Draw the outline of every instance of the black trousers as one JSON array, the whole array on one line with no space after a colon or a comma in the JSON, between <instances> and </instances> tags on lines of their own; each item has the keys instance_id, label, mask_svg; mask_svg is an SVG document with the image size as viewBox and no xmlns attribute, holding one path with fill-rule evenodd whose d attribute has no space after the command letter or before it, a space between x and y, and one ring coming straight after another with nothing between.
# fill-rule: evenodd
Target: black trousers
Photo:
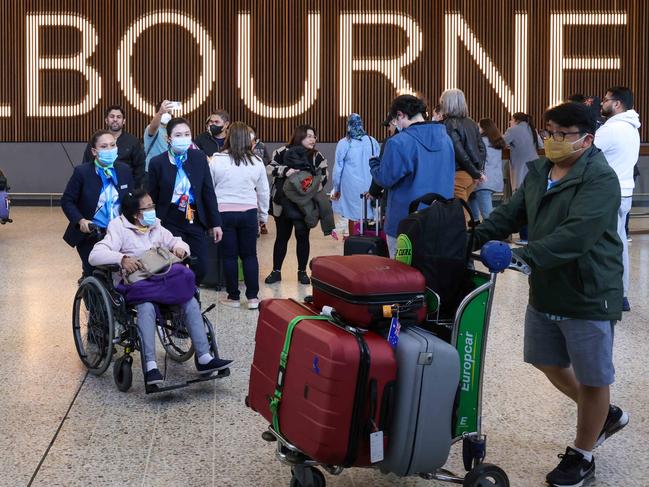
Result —
<instances>
[{"instance_id":1,"label":"black trousers","mask_svg":"<svg viewBox=\"0 0 649 487\"><path fill-rule=\"evenodd\" d=\"M309 259L310 249L309 235L310 231L305 222L300 220L294 220L282 216L275 217L276 229L276 237L273 252L273 270L281 270L281 268L287 252L287 246L294 228L295 229L296 249L298 264L298 270L305 271Z\"/></svg>"},{"instance_id":2,"label":"black trousers","mask_svg":"<svg viewBox=\"0 0 649 487\"><path fill-rule=\"evenodd\" d=\"M208 250L208 237L206 233L206 229L199 223L190 224L187 220L180 224L167 222L162 225L169 230L174 236L181 237L185 243L189 244L191 255L195 258L192 263L191 267L196 277L196 285L200 284L207 272Z\"/></svg>"}]
</instances>

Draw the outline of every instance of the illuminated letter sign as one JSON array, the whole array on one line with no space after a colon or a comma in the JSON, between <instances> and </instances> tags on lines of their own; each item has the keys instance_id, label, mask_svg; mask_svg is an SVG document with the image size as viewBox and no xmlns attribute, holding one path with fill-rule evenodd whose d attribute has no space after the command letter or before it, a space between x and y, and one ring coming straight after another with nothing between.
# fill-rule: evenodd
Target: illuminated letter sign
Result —
<instances>
[{"instance_id":1,"label":"illuminated letter sign","mask_svg":"<svg viewBox=\"0 0 649 487\"><path fill-rule=\"evenodd\" d=\"M339 70L339 116L346 116L353 111L352 75L354 71L373 71L383 74L393 85L397 93L402 94L415 92L410 84L402 75L403 68L416 60L423 48L423 36L416 21L407 15L395 13L342 13L340 17ZM353 28L355 24L378 25L393 25L400 28L405 32L409 42L405 50L398 58L373 58L354 59L352 54L353 40Z\"/></svg>"},{"instance_id":2,"label":"illuminated letter sign","mask_svg":"<svg viewBox=\"0 0 649 487\"><path fill-rule=\"evenodd\" d=\"M511 90L463 18L459 13L450 13L445 15L445 64L446 68L445 89L457 88L458 57L457 48L459 39L463 44L501 100L510 113L519 112L527 112L527 70L528 66L527 55L528 37L527 14L518 12L515 16L515 64L514 91Z\"/></svg>"},{"instance_id":3,"label":"illuminated letter sign","mask_svg":"<svg viewBox=\"0 0 649 487\"><path fill-rule=\"evenodd\" d=\"M70 117L82 115L91 111L97 104L101 95L101 77L95 68L89 65L87 61L93 54L98 44L98 37L92 24L86 19L78 15L66 14L27 14L26 19L26 103L26 115L32 117ZM41 70L59 70L80 72L87 79L87 93L83 100L75 105L40 105L40 86L39 75ZM82 34L82 47L80 52L72 56L40 57L40 26L63 26L77 28Z\"/></svg>"},{"instance_id":4,"label":"illuminated letter sign","mask_svg":"<svg viewBox=\"0 0 649 487\"><path fill-rule=\"evenodd\" d=\"M587 12L585 13L571 13L567 14L557 13L552 13L550 24L551 29L550 36L550 88L549 97L550 105L554 105L563 101L563 90L564 70L613 70L620 69L620 57L594 57L564 58L563 30L565 25L626 25L628 16L624 13L614 12L609 13L597 12Z\"/></svg>"},{"instance_id":5,"label":"illuminated letter sign","mask_svg":"<svg viewBox=\"0 0 649 487\"><path fill-rule=\"evenodd\" d=\"M237 83L244 104L254 113L267 118L278 119L295 117L306 112L315 103L320 86L320 61L321 57L320 36L320 13L308 13L307 76L304 86L304 92L298 101L288 106L270 106L259 100L255 93L255 82L251 73L251 42L250 13L240 13L238 16Z\"/></svg>"},{"instance_id":6,"label":"illuminated letter sign","mask_svg":"<svg viewBox=\"0 0 649 487\"><path fill-rule=\"evenodd\" d=\"M197 88L187 101L183 102L183 113L189 113L197 109L208 97L215 79L217 67L216 56L210 36L200 24L190 17L178 12L166 12L153 13L142 17L131 26L122 38L117 55L117 78L126 97L135 108L143 113L154 114L156 108L144 99L136 89L131 70L131 60L135 43L143 32L155 25L162 24L171 24L179 26L191 33L199 48L202 60L202 70Z\"/></svg>"}]
</instances>

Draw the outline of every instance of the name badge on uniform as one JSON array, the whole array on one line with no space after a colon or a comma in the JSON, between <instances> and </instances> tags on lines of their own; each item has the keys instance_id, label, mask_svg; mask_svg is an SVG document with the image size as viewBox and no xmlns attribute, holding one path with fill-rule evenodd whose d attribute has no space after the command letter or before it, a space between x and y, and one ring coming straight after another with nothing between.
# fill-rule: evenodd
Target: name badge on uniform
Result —
<instances>
[{"instance_id":1,"label":"name badge on uniform","mask_svg":"<svg viewBox=\"0 0 649 487\"><path fill-rule=\"evenodd\" d=\"M128 187L128 185L126 184L124 184L120 186L120 189L127 189Z\"/></svg>"}]
</instances>

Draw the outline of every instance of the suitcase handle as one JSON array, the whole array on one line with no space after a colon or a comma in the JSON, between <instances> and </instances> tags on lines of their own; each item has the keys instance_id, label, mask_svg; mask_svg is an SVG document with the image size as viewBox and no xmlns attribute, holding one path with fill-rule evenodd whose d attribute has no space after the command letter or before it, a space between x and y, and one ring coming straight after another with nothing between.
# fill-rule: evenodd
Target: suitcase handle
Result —
<instances>
[{"instance_id":1,"label":"suitcase handle","mask_svg":"<svg viewBox=\"0 0 649 487\"><path fill-rule=\"evenodd\" d=\"M393 381L388 383L384 387L383 392L378 426L381 431L383 431L386 437L389 433L389 429L392 422L392 415L394 402L395 382Z\"/></svg>"},{"instance_id":2,"label":"suitcase handle","mask_svg":"<svg viewBox=\"0 0 649 487\"><path fill-rule=\"evenodd\" d=\"M367 205L370 200L370 198L366 196L366 193L361 193L360 197L363 202L362 207L362 216L360 224L360 234L362 237L364 228L364 223L367 219ZM375 226L376 236L378 237L380 232L381 210L380 200L378 198L376 201L376 209L374 214L375 220Z\"/></svg>"}]
</instances>

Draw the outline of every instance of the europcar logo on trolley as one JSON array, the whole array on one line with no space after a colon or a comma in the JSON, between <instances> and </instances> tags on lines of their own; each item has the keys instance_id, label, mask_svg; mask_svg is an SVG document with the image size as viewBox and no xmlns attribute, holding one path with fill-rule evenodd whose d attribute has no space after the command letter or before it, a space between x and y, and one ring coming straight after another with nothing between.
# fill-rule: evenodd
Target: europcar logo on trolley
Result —
<instances>
[{"instance_id":1,"label":"europcar logo on trolley","mask_svg":"<svg viewBox=\"0 0 649 487\"><path fill-rule=\"evenodd\" d=\"M464 346L464 354L462 355L461 372L462 375L461 380L461 390L468 392L473 388L475 375L475 355L474 338L471 332L466 332Z\"/></svg>"}]
</instances>

